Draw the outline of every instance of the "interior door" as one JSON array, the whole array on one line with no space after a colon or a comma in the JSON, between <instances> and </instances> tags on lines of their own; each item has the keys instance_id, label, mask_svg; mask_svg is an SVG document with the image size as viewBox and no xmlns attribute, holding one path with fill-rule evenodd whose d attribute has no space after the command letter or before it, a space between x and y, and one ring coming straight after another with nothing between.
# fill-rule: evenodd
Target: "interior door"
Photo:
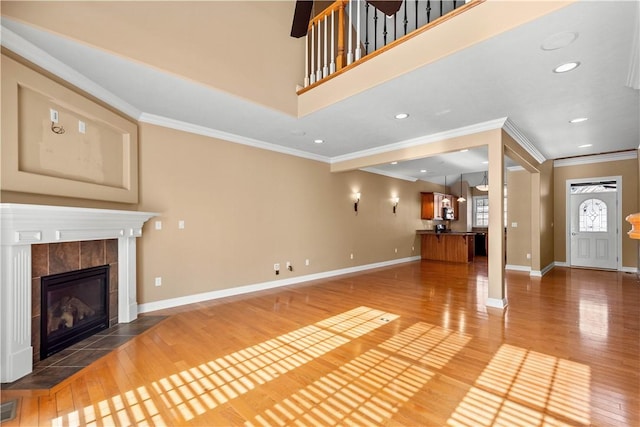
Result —
<instances>
[{"instance_id":1,"label":"interior door","mask_svg":"<svg viewBox=\"0 0 640 427\"><path fill-rule=\"evenodd\" d=\"M617 269L617 231L616 227L617 209L616 200L617 192L603 192L601 193L580 193L571 195L571 266L607 269Z\"/></svg>"}]
</instances>

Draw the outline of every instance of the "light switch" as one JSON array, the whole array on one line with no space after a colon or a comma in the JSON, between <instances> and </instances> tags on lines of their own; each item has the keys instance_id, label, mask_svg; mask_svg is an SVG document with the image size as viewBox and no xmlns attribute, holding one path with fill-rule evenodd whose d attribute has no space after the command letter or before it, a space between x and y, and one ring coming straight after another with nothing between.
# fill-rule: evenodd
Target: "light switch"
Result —
<instances>
[{"instance_id":1,"label":"light switch","mask_svg":"<svg viewBox=\"0 0 640 427\"><path fill-rule=\"evenodd\" d=\"M159 221L155 221L155 229L157 230L161 230L162 228L162 222L158 220Z\"/></svg>"},{"instance_id":2,"label":"light switch","mask_svg":"<svg viewBox=\"0 0 640 427\"><path fill-rule=\"evenodd\" d=\"M81 121L79 121L78 124L78 129L79 133L84 134L86 133L86 126L85 122Z\"/></svg>"},{"instance_id":3,"label":"light switch","mask_svg":"<svg viewBox=\"0 0 640 427\"><path fill-rule=\"evenodd\" d=\"M184 229L185 227L185 221L183 220L179 220L178 223L178 228L180 229Z\"/></svg>"},{"instance_id":4,"label":"light switch","mask_svg":"<svg viewBox=\"0 0 640 427\"><path fill-rule=\"evenodd\" d=\"M512 222L511 226L513 227L511 228L516 228L518 227L518 223L516 222Z\"/></svg>"}]
</instances>

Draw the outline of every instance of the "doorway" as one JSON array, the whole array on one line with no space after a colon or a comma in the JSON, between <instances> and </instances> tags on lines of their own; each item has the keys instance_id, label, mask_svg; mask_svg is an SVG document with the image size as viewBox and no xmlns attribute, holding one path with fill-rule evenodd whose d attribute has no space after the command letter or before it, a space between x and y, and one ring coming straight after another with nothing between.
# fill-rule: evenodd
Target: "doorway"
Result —
<instances>
[{"instance_id":1,"label":"doorway","mask_svg":"<svg viewBox=\"0 0 640 427\"><path fill-rule=\"evenodd\" d=\"M621 243L619 237L619 218L618 209L621 180L620 176L611 178L599 178L584 180L572 180L567 182L568 225L567 230L567 258L570 262L570 266L615 270L619 269L619 256Z\"/></svg>"}]
</instances>

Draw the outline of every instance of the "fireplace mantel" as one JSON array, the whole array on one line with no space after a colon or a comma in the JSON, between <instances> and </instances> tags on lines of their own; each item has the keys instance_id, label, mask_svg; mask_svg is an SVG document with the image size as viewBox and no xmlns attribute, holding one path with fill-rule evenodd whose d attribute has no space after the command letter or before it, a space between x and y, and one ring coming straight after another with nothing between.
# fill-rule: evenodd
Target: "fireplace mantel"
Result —
<instances>
[{"instance_id":1,"label":"fireplace mantel","mask_svg":"<svg viewBox=\"0 0 640 427\"><path fill-rule=\"evenodd\" d=\"M1 245L0 266L0 382L12 382L32 372L31 319L31 244L38 244L118 238L118 315L120 323L127 323L137 319L136 280L136 238L141 236L143 224L158 213L130 211L0 203L0 241Z\"/></svg>"}]
</instances>

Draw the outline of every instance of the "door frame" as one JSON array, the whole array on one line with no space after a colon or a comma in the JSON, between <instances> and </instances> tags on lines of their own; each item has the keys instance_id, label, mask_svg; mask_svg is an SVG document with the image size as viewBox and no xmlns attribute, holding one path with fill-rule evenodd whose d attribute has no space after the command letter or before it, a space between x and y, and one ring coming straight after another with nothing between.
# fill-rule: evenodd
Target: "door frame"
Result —
<instances>
[{"instance_id":1,"label":"door frame","mask_svg":"<svg viewBox=\"0 0 640 427\"><path fill-rule=\"evenodd\" d=\"M621 221L621 214L622 208L621 204L622 184L622 176L606 176L604 177L599 177L572 179L567 179L565 185L565 221L566 219L565 229L566 265L571 268L571 194L570 190L572 184L605 181L616 181L616 213L617 213L615 221L616 227L616 240L617 260L616 267L618 271L622 271L622 240L620 231L622 226Z\"/></svg>"}]
</instances>

